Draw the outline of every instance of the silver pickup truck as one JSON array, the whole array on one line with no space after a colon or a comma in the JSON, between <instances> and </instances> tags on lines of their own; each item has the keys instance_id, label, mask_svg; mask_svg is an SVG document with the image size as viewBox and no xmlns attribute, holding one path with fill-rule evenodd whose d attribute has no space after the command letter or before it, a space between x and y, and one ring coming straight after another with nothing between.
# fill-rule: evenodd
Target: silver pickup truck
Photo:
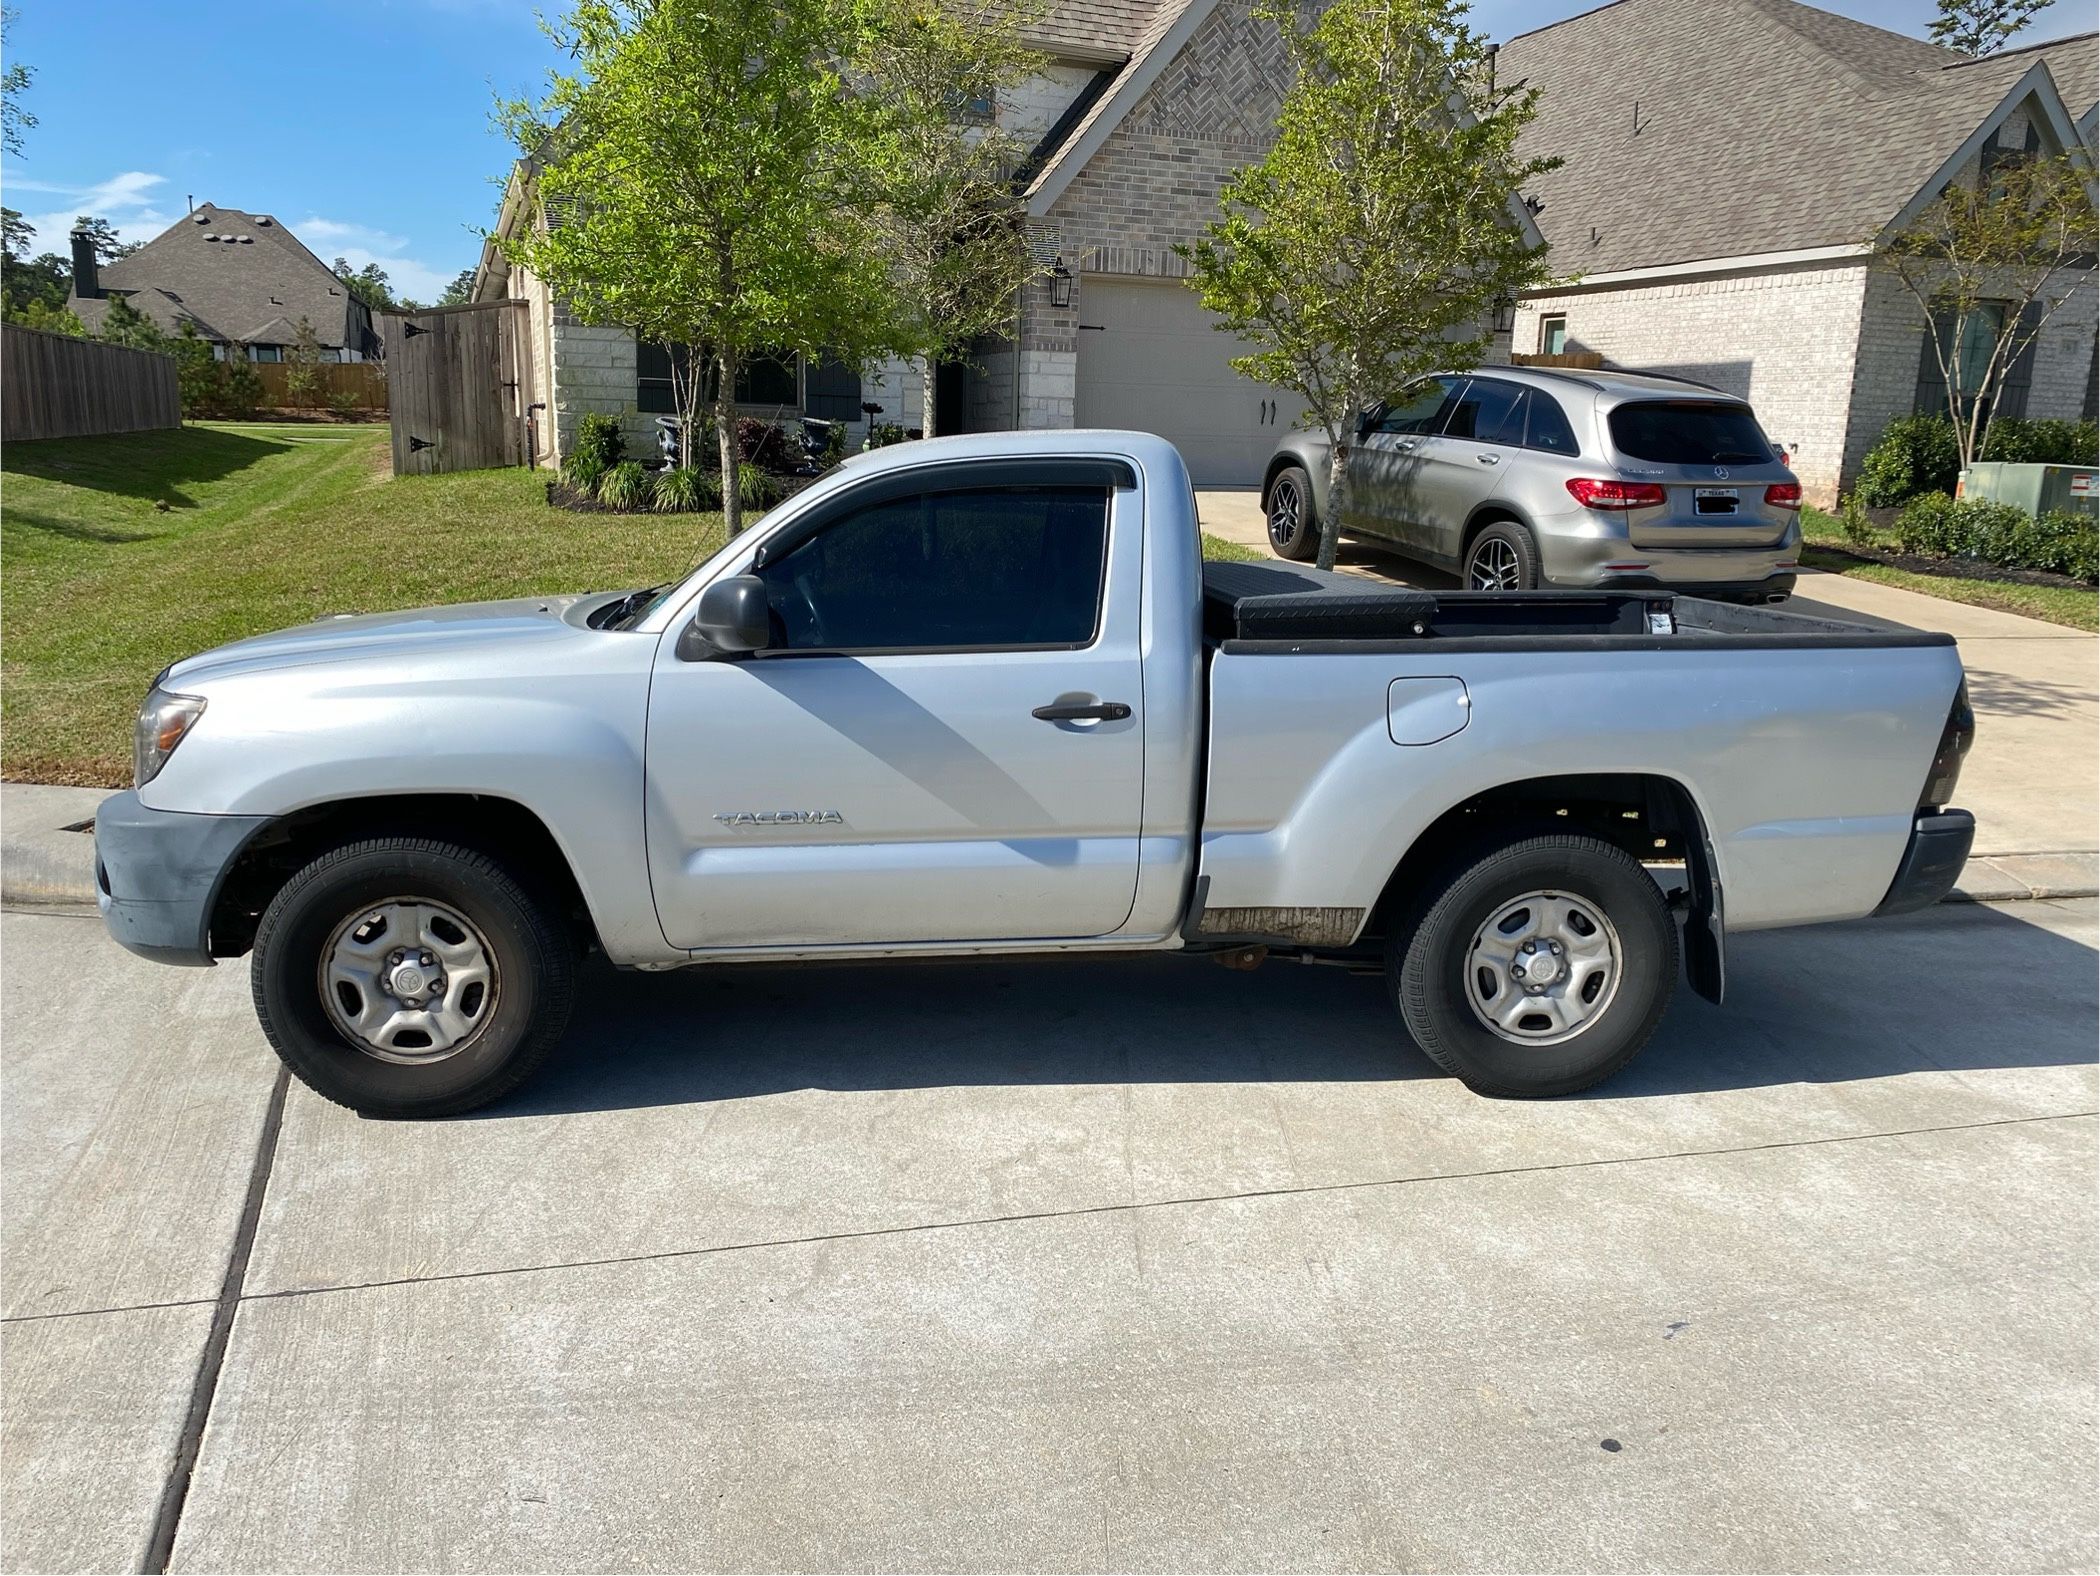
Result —
<instances>
[{"instance_id":1,"label":"silver pickup truck","mask_svg":"<svg viewBox=\"0 0 2100 1576\"><path fill-rule=\"evenodd\" d=\"M1725 932L1903 912L1942 897L1963 865L1974 822L1948 807L1973 728L1952 640L1636 591L1424 594L1278 564L1203 564L1191 480L1172 446L1140 433L1058 432L921 441L850 459L674 584L632 591L331 619L177 662L155 682L138 718L136 788L110 798L95 821L102 909L115 940L150 959L198 965L252 951L253 995L265 1033L293 1072L326 1097L373 1115L447 1115L496 1099L525 1079L563 1034L584 953L645 971L746 961L1146 950L1218 955L1246 967L1273 953L1380 970L1406 1032L1431 1059L1484 1094L1561 1095L1610 1076L1650 1039L1683 967L1695 991L1721 1000Z\"/></svg>"}]
</instances>

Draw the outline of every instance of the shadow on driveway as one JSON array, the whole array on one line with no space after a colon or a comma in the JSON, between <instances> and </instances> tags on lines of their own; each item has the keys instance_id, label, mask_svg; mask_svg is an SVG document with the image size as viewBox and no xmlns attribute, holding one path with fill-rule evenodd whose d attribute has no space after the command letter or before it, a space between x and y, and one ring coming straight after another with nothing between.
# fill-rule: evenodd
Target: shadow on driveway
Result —
<instances>
[{"instance_id":1,"label":"shadow on driveway","mask_svg":"<svg viewBox=\"0 0 2100 1576\"><path fill-rule=\"evenodd\" d=\"M469 1120L727 1101L804 1088L849 1091L1007 1084L1377 1082L1441 1076L1406 1039L1379 979L1281 961L1241 974L1198 959L1158 957L800 966L730 965L663 975L620 974L598 962L585 970L567 1043L526 1089ZM2094 1061L2095 957L2092 946L2023 918L2063 918L2051 905L1948 905L1914 917L1731 938L1729 1005L1718 1010L1681 988L1654 1042L1625 1073L1578 1099L1628 1099L1740 1088L1878 1079L1914 1072L2075 1065Z\"/></svg>"}]
</instances>

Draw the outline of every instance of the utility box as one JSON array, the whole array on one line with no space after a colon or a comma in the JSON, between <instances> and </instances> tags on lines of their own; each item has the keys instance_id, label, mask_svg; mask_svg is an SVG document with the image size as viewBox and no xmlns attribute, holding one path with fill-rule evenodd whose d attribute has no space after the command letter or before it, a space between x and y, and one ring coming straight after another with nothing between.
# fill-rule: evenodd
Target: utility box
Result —
<instances>
[{"instance_id":1,"label":"utility box","mask_svg":"<svg viewBox=\"0 0 2100 1576\"><path fill-rule=\"evenodd\" d=\"M2037 517L2053 511L2080 513L2100 518L2100 465L2084 466L1998 462L1978 462L1962 471L1957 486L1957 497L2007 503Z\"/></svg>"}]
</instances>

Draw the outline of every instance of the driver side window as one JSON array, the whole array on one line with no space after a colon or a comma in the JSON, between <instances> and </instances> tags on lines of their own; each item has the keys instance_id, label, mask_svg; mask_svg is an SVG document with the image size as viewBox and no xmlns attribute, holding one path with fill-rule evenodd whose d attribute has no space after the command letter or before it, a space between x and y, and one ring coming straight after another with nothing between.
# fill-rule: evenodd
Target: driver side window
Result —
<instances>
[{"instance_id":1,"label":"driver side window","mask_svg":"<svg viewBox=\"0 0 2100 1576\"><path fill-rule=\"evenodd\" d=\"M1380 418L1375 430L1388 434L1432 434L1441 431L1447 410L1464 379L1447 376L1425 380L1408 387Z\"/></svg>"},{"instance_id":2,"label":"driver side window","mask_svg":"<svg viewBox=\"0 0 2100 1576\"><path fill-rule=\"evenodd\" d=\"M864 652L1085 646L1093 641L1098 622L1108 535L1109 494L1106 488L1030 486L934 492L883 501L841 518L754 571L765 583L775 642L783 649Z\"/></svg>"}]
</instances>

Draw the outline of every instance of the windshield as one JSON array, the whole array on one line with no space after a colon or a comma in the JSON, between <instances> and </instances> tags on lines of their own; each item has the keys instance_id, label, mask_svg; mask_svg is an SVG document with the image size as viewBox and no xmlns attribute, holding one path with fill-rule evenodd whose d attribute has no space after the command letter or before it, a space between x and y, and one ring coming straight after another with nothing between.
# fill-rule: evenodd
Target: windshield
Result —
<instances>
[{"instance_id":1,"label":"windshield","mask_svg":"<svg viewBox=\"0 0 2100 1576\"><path fill-rule=\"evenodd\" d=\"M1611 410L1608 420L1615 448L1629 457L1667 464L1764 464L1774 460L1773 452L1748 407L1734 402L1671 400L1622 404Z\"/></svg>"}]
</instances>

